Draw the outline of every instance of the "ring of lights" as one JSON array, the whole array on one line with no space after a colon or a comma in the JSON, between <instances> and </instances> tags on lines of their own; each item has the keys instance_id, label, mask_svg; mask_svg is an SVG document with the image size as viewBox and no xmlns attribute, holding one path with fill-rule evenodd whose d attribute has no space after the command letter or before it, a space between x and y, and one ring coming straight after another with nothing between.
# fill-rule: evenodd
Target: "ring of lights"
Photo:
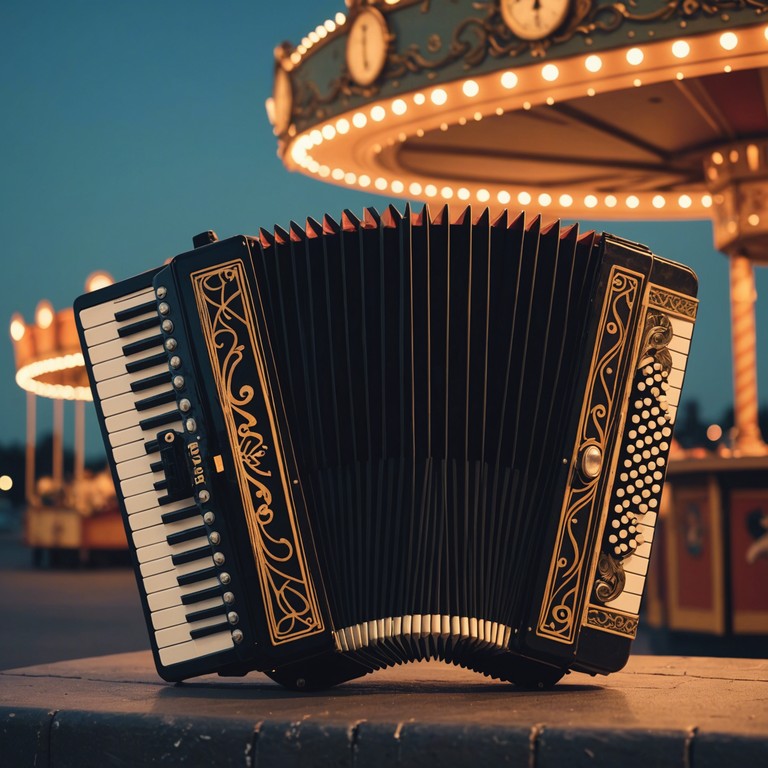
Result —
<instances>
[{"instance_id":1,"label":"ring of lights","mask_svg":"<svg viewBox=\"0 0 768 768\"><path fill-rule=\"evenodd\" d=\"M285 165L332 183L383 193L444 201L477 202L487 206L528 205L533 203L556 214L572 216L594 216L597 208L601 217L627 218L650 212L654 218L710 218L713 198L701 182L666 194L656 190L622 193L586 189L537 187L535 183L522 187L460 177L462 168L450 168L453 181L442 183L434 175L404 170L398 159L398 148L433 131L447 131L487 117L567 100L722 72L733 72L768 66L768 28L761 24L732 31L716 31L679 40L660 40L633 46L533 63L500 72L491 72L448 82L385 99L379 98L366 107L348 111L288 137L284 154Z\"/></svg>"}]
</instances>

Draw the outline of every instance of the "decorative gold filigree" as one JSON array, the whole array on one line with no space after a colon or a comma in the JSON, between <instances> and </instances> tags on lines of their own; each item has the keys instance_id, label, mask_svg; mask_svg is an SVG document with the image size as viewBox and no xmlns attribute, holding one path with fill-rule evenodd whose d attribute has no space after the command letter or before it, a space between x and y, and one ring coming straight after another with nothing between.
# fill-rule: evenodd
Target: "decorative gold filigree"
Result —
<instances>
[{"instance_id":1,"label":"decorative gold filigree","mask_svg":"<svg viewBox=\"0 0 768 768\"><path fill-rule=\"evenodd\" d=\"M611 610L590 605L588 609L587 618L587 625L595 627L605 631L632 639L636 636L638 625L638 617Z\"/></svg>"},{"instance_id":2,"label":"decorative gold filigree","mask_svg":"<svg viewBox=\"0 0 768 768\"><path fill-rule=\"evenodd\" d=\"M623 567L620 561L611 555L601 551L598 562L598 570L599 578L595 586L595 593L600 602L606 603L617 597L624 589L626 578Z\"/></svg>"},{"instance_id":3,"label":"decorative gold filigree","mask_svg":"<svg viewBox=\"0 0 768 768\"><path fill-rule=\"evenodd\" d=\"M658 308L663 309L686 318L695 319L696 317L698 302L690 297L663 289L657 286L652 286L649 293L649 304Z\"/></svg>"},{"instance_id":4,"label":"decorative gold filigree","mask_svg":"<svg viewBox=\"0 0 768 768\"><path fill-rule=\"evenodd\" d=\"M191 274L200 319L237 472L242 502L260 582L260 586L272 643L276 645L324 631L314 588L308 570L270 397L257 326L253 317L253 306L241 261L237 260Z\"/></svg>"},{"instance_id":5,"label":"decorative gold filigree","mask_svg":"<svg viewBox=\"0 0 768 768\"><path fill-rule=\"evenodd\" d=\"M643 278L640 274L615 265L611 272L598 328L577 437L571 463L573 468L585 444L595 444L607 456L606 438L614 411L621 370L631 347L627 342L627 334L637 307L638 292ZM589 562L585 547L598 502L599 477L583 479L576 471L566 492L561 512L558 530L536 631L538 635L565 643L573 642L585 594L584 571Z\"/></svg>"}]
</instances>

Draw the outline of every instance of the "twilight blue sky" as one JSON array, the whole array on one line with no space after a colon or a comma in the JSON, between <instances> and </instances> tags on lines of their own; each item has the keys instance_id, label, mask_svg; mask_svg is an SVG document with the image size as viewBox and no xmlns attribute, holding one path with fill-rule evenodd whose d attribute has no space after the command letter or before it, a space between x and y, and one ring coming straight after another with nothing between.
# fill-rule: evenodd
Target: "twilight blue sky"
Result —
<instances>
[{"instance_id":1,"label":"twilight blue sky","mask_svg":"<svg viewBox=\"0 0 768 768\"><path fill-rule=\"evenodd\" d=\"M343 8L343 0L285 0L276 4L250 0L56 1L4 0L0 9L4 37L0 52L0 266L0 319L6 329L0 348L0 444L24 440L25 395L15 384L11 342L6 330L12 313L19 310L29 321L39 298L49 298L57 309L72 303L89 272L104 268L120 279L160 264L165 258L191 248L191 235L211 227L222 237L329 213L336 216L345 206L359 212L365 205L384 206L390 199L345 190L287 172L276 156L276 144L263 107L271 91L273 48L284 39L296 44L308 31ZM584 226L608 230L649 245L655 252L691 265L700 275L702 307L686 387L686 397L700 400L705 416L715 419L731 401L727 263L712 247L710 223L583 222ZM768 350L768 268L758 271L760 347ZM39 432L50 431L50 404L38 402ZM761 401L768 400L768 354L763 354ZM90 415L88 455L101 452ZM68 407L65 428L70 442L72 414Z\"/></svg>"}]
</instances>

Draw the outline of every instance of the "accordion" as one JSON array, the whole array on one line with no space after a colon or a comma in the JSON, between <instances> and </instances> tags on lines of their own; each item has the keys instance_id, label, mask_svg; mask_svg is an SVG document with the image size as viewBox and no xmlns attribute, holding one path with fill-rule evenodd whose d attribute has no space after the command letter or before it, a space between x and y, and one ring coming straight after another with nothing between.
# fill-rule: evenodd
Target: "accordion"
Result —
<instances>
[{"instance_id":1,"label":"accordion","mask_svg":"<svg viewBox=\"0 0 768 768\"><path fill-rule=\"evenodd\" d=\"M285 686L311 691L405 661L439 659L526 687L551 686L571 669L606 674L625 665L635 633L676 413L696 312L696 277L689 269L615 236L503 215L416 211L389 209L299 225L218 241L212 232L195 238L195 248L156 269L78 298L74 308L93 394L127 532L157 670L169 682L207 673L239 675L258 669Z\"/></svg>"}]
</instances>

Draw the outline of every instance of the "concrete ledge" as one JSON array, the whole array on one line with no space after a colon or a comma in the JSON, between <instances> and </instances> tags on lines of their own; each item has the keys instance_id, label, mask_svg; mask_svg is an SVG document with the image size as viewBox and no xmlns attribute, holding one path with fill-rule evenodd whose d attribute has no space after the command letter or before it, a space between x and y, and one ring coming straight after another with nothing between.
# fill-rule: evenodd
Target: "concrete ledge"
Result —
<instances>
[{"instance_id":1,"label":"concrete ledge","mask_svg":"<svg viewBox=\"0 0 768 768\"><path fill-rule=\"evenodd\" d=\"M384 671L319 694L298 694L283 690L258 673L236 680L205 677L180 685L168 685L156 676L149 653L132 653L0 672L0 765L69 767L151 765L281 766L452 766L505 765L542 768L594 766L707 768L735 765L768 765L768 661L635 656L624 671L603 679L573 673L552 691L530 693L444 664L412 664Z\"/></svg>"}]
</instances>

